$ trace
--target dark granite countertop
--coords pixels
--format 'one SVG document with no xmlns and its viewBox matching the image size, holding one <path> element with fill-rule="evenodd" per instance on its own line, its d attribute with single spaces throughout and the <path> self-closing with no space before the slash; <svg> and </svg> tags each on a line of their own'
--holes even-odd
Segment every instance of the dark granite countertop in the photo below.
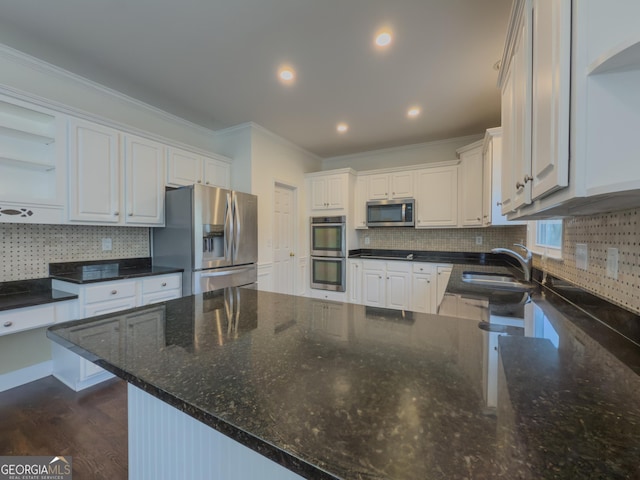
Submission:
<svg viewBox="0 0 640 480">
<path fill-rule="evenodd" d="M 184 270 L 180 268 L 176 268 L 152 265 L 152 260 L 148 257 L 137 258 L 105 260 L 72 262 L 52 263 L 49 264 L 49 273 L 51 278 L 81 284 L 150 276 L 161 275 L 173 273 L 183 272 Z"/>
<path fill-rule="evenodd" d="M 77 295 L 52 289 L 50 277 L 49 278 L 36 279 L 6 282 L 0 283 L 0 311 L 9 310 L 19 308 L 36 306 L 50 303 L 76 299 Z"/>
<path fill-rule="evenodd" d="M 567 302 L 560 295 L 539 285 L 529 298 L 494 298 L 497 292 L 483 292 L 456 281 L 461 270 L 483 268 L 504 272 L 505 266 L 489 267 L 472 262 L 455 266 L 447 292 L 449 299 L 477 300 L 479 318 L 459 308 L 459 317 L 395 311 L 240 288 L 185 297 L 156 305 L 54 326 L 47 331 L 49 337 L 164 401 L 307 478 L 355 479 L 498 478 L 638 478 L 640 451 L 640 350 L 636 344 Z M 497 409 L 489 406 L 486 397 L 492 370 L 490 340 L 495 333 L 479 327 L 491 325 L 493 307 L 500 311 L 510 305 L 512 326 L 501 330 L 514 335 L 500 337 L 500 365 L 492 371 L 498 379 Z M 157 315 L 159 336 L 136 335 L 132 327 L 141 312 Z M 114 340 L 120 348 L 93 341 L 90 329 L 103 329 L 108 322 L 116 325 Z M 241 307 L 237 315 L 228 316 L 229 294 Z"/>
</svg>

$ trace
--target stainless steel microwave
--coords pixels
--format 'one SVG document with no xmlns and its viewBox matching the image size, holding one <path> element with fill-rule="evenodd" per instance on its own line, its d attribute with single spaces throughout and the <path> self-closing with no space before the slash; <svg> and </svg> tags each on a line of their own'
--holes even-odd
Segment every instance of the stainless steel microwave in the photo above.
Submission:
<svg viewBox="0 0 640 480">
<path fill-rule="evenodd" d="M 394 227 L 396 226 L 409 227 L 415 226 L 415 199 L 399 199 L 397 200 L 384 200 L 368 201 L 366 205 L 367 223 L 367 227 Z"/>
</svg>

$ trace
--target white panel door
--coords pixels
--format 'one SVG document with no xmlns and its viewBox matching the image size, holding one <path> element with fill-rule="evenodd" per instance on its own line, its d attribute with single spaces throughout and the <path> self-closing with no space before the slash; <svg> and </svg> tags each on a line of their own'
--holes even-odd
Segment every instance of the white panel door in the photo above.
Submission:
<svg viewBox="0 0 640 480">
<path fill-rule="evenodd" d="M 462 161 L 460 169 L 461 176 L 460 183 L 460 199 L 461 203 L 460 214 L 460 222 L 462 226 L 481 226 L 483 222 L 482 218 L 484 205 L 483 198 L 483 166 L 482 145 L 461 155 Z"/>
<path fill-rule="evenodd" d="M 294 245 L 293 190 L 285 187 L 276 185 L 274 189 L 274 237 L 273 241 L 274 271 L 274 291 L 287 294 L 294 294 L 295 280 L 295 254 Z"/>
<path fill-rule="evenodd" d="M 395 199 L 402 198 L 414 198 L 414 172 L 398 172 L 390 175 L 389 180 L 390 183 L 391 197 Z"/>
<path fill-rule="evenodd" d="M 433 168 L 421 170 L 418 174 L 418 180 L 416 186 L 416 194 L 417 228 L 449 226 L 457 227 L 458 221 L 458 167 L 449 167 Z"/>
<path fill-rule="evenodd" d="M 432 311 L 437 314 L 438 308 L 444 297 L 447 287 L 452 271 L 452 266 L 438 266 L 436 272 L 437 270 L 436 285 L 436 295 L 435 300 L 432 307 Z"/>
<path fill-rule="evenodd" d="M 362 300 L 362 262 L 357 260 L 348 260 L 348 279 L 347 283 L 348 295 L 348 302 L 358 304 L 360 304 Z"/>
<path fill-rule="evenodd" d="M 386 278 L 386 306 L 389 308 L 396 309 L 409 310 L 410 308 L 411 290 L 411 274 L 407 272 L 391 271 L 387 269 Z"/>
<path fill-rule="evenodd" d="M 230 164 L 215 159 L 204 157 L 204 183 L 207 185 L 215 186 L 223 188 L 230 188 Z"/>
<path fill-rule="evenodd" d="M 328 208 L 333 209 L 340 209 L 345 208 L 346 192 L 347 185 L 346 184 L 346 175 L 338 174 L 327 177 L 327 198 Z"/>
<path fill-rule="evenodd" d="M 532 94 L 532 152 L 531 159 L 532 179 L 531 196 L 533 200 L 557 189 L 568 185 L 569 171 L 569 118 L 570 82 L 571 6 L 570 0 L 535 0 L 533 7 L 533 71 Z"/>
<path fill-rule="evenodd" d="M 431 309 L 432 307 L 432 291 L 431 287 L 432 277 L 432 273 L 413 273 L 412 284 L 411 309 L 413 311 L 425 313 L 433 313 Z"/>
<path fill-rule="evenodd" d="M 384 200 L 388 199 L 389 195 L 389 174 L 378 174 L 376 175 L 368 175 L 369 183 L 369 200 Z"/>
<path fill-rule="evenodd" d="M 362 303 L 365 305 L 381 307 L 385 307 L 385 284 L 386 282 L 384 269 L 374 268 L 368 268 L 364 265 L 363 269 L 362 282 Z"/>
<path fill-rule="evenodd" d="M 310 180 L 311 200 L 311 209 L 320 210 L 328 208 L 327 197 L 327 179 L 324 177 L 315 177 Z"/>
<path fill-rule="evenodd" d="M 513 98 L 514 93 L 513 74 L 514 67 L 513 60 L 505 74 L 504 82 L 502 88 L 501 105 L 502 127 L 503 131 L 500 167 L 500 195 L 499 206 L 501 215 L 505 215 L 513 210 L 515 186 L 514 175 L 514 131 L 515 127 L 514 123 Z M 494 157 L 493 170 L 497 168 L 497 164 Z M 496 220 L 495 218 L 491 221 L 495 224 Z"/>
<path fill-rule="evenodd" d="M 120 169 L 119 136 L 117 131 L 100 125 L 73 119 L 69 123 L 69 220 L 74 221 L 84 221 L 106 223 L 118 223 L 120 219 Z"/>
<path fill-rule="evenodd" d="M 202 183 L 203 163 L 202 157 L 194 153 L 172 148 L 167 148 L 167 184 L 175 187 L 191 185 L 198 183 Z"/>
<path fill-rule="evenodd" d="M 355 220 L 355 227 L 360 229 L 367 228 L 366 219 L 366 203 L 368 199 L 368 176 L 361 176 L 357 178 L 355 196 L 354 214 Z"/>
<path fill-rule="evenodd" d="M 133 136 L 124 136 L 125 150 L 124 162 L 125 168 L 125 223 L 129 224 L 164 225 L 164 147 L 159 143 Z"/>
</svg>

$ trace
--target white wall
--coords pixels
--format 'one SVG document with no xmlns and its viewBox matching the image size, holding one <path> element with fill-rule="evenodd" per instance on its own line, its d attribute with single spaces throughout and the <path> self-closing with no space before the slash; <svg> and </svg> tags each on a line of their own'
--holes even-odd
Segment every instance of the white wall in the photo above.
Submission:
<svg viewBox="0 0 640 480">
<path fill-rule="evenodd" d="M 297 236 L 299 253 L 307 252 L 307 201 L 304 174 L 321 170 L 322 163 L 320 158 L 313 155 L 257 125 L 252 124 L 252 193 L 259 196 L 259 263 L 270 263 L 274 260 L 272 246 L 273 230 L 274 184 L 280 182 L 297 188 L 298 227 Z"/>
<path fill-rule="evenodd" d="M 476 135 L 452 138 L 444 140 L 365 152 L 354 154 L 323 159 L 322 164 L 322 170 L 329 170 L 350 167 L 357 171 L 364 171 L 385 168 L 406 166 L 452 160 L 457 159 L 456 150 L 461 147 L 472 143 L 483 138 L 485 133 Z"/>
<path fill-rule="evenodd" d="M 253 128 L 251 123 L 247 123 L 236 126 L 227 129 L 216 131 L 214 140 L 216 152 L 229 157 L 233 159 L 231 171 L 231 186 L 235 190 L 252 194 L 252 132 Z"/>
<path fill-rule="evenodd" d="M 4 93 L 19 94 L 38 104 L 41 99 L 65 112 L 67 106 L 129 127 L 133 130 L 151 133 L 193 147 L 214 152 L 214 132 L 86 79 L 1 44 L 0 45 L 0 90 Z"/>
</svg>

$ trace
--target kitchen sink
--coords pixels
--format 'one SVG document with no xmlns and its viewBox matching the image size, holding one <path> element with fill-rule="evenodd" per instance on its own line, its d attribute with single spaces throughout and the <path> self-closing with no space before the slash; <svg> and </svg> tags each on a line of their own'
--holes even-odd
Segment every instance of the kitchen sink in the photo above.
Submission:
<svg viewBox="0 0 640 480">
<path fill-rule="evenodd" d="M 520 281 L 511 275 L 505 274 L 500 274 L 484 272 L 463 272 L 461 281 L 474 285 L 494 290 L 503 290 L 525 292 L 533 289 L 533 285 L 527 282 Z"/>
</svg>

